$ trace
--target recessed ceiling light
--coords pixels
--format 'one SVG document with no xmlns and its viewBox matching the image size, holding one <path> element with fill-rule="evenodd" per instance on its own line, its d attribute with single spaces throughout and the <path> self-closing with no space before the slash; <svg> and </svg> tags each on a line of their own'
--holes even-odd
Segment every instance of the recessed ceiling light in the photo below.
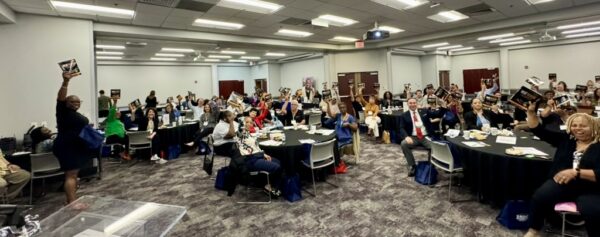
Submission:
<svg viewBox="0 0 600 237">
<path fill-rule="evenodd" d="M 229 62 L 244 63 L 248 62 L 247 61 L 247 60 L 234 59 L 231 59 L 227 61 Z"/>
<path fill-rule="evenodd" d="M 437 48 L 437 50 L 445 50 L 459 48 L 464 47 L 461 45 L 453 45 L 449 46 L 441 47 Z"/>
<path fill-rule="evenodd" d="M 562 34 L 571 34 L 587 32 L 595 31 L 599 31 L 600 29 L 600 27 L 593 27 L 589 28 L 585 28 L 574 30 L 564 31 L 560 33 Z"/>
<path fill-rule="evenodd" d="M 399 28 L 388 26 L 379 26 L 378 29 L 381 30 L 388 31 L 391 33 L 389 34 L 401 33 L 399 32 L 404 32 L 404 30 Z"/>
<path fill-rule="evenodd" d="M 221 51 L 220 52 L 220 53 L 225 54 L 239 55 L 243 55 L 247 53 L 243 51 L 235 51 L 227 50 L 223 50 Z"/>
<path fill-rule="evenodd" d="M 274 34 L 278 35 L 296 37 L 307 37 L 312 35 L 313 33 L 302 31 L 293 30 L 285 29 L 280 29 L 279 31 Z"/>
<path fill-rule="evenodd" d="M 428 16 L 429 19 L 440 22 L 445 23 L 453 22 L 458 21 L 469 18 L 468 16 L 461 13 L 457 11 L 451 10 L 453 11 L 446 11 L 438 12 L 440 13 L 434 15 Z"/>
<path fill-rule="evenodd" d="M 501 46 L 507 46 L 511 45 L 524 44 L 529 43 L 532 41 L 530 40 L 520 40 L 522 41 L 518 41 L 508 42 L 498 44 Z"/>
<path fill-rule="evenodd" d="M 424 4 L 430 2 L 426 0 L 372 0 L 370 1 L 376 2 L 383 5 L 400 10 L 403 10 L 412 8 L 417 7 Z"/>
<path fill-rule="evenodd" d="M 220 62 L 220 59 L 213 59 L 207 58 L 209 59 L 204 59 L 205 62 Z"/>
<path fill-rule="evenodd" d="M 222 29 L 231 30 L 238 30 L 244 27 L 244 25 L 242 24 L 229 22 L 205 19 L 197 18 L 192 25 L 194 26 L 210 28 Z"/>
<path fill-rule="evenodd" d="M 514 36 L 516 34 L 512 33 L 503 33 L 505 34 L 501 34 L 495 35 L 485 36 L 477 38 L 477 40 L 482 41 L 492 40 L 501 38 L 510 37 Z"/>
<path fill-rule="evenodd" d="M 460 51 L 471 50 L 475 48 L 473 47 L 462 47 L 464 48 L 459 48 L 448 50 L 452 52 Z"/>
<path fill-rule="evenodd" d="M 175 61 L 177 60 L 176 58 L 172 58 L 156 57 L 151 57 L 150 60 L 157 61 Z"/>
<path fill-rule="evenodd" d="M 498 39 L 490 41 L 489 43 L 500 43 L 513 41 L 522 40 L 525 38 L 523 37 L 512 37 L 514 38 L 510 38 Z"/>
<path fill-rule="evenodd" d="M 240 59 L 256 60 L 258 60 L 261 58 L 257 56 L 241 56 Z"/>
<path fill-rule="evenodd" d="M 124 18 L 129 19 L 133 18 L 135 14 L 133 10 L 122 9 L 118 8 L 106 7 L 76 3 L 59 1 L 50 1 L 53 6 L 60 11 L 82 14 L 93 15 L 98 15 L 108 17 Z"/>
<path fill-rule="evenodd" d="M 232 57 L 228 55 L 208 55 L 208 58 L 212 58 L 225 59 L 229 59 Z"/>
<path fill-rule="evenodd" d="M 273 57 L 280 57 L 287 56 L 285 55 L 287 54 L 283 53 L 268 52 L 264 55 L 266 56 Z"/>
<path fill-rule="evenodd" d="M 256 0 L 221 0 L 216 6 L 231 8 L 259 13 L 264 14 L 270 14 L 279 10 L 284 6 L 266 1 Z"/>
<path fill-rule="evenodd" d="M 593 22 L 588 22 L 573 24 L 565 25 L 556 27 L 558 28 L 556 29 L 567 29 L 583 27 L 588 26 L 595 25 L 599 25 L 600 23 L 600 21 L 591 21 Z"/>
<path fill-rule="evenodd" d="M 328 40 L 333 41 L 350 42 L 354 42 L 358 40 L 358 39 L 350 37 L 338 36 L 336 36 Z"/>
<path fill-rule="evenodd" d="M 194 49 L 177 48 L 162 48 L 161 51 L 170 52 L 176 52 L 189 53 L 194 52 Z"/>
<path fill-rule="evenodd" d="M 103 60 L 120 60 L 123 58 L 119 56 L 96 56 L 96 59 Z"/>
<path fill-rule="evenodd" d="M 564 37 L 569 38 L 575 38 L 580 37 L 593 36 L 600 35 L 600 32 L 589 32 L 589 33 L 573 34 L 567 35 Z"/>
<path fill-rule="evenodd" d="M 123 52 L 107 51 L 96 51 L 96 55 L 121 55 L 125 54 Z"/>
<path fill-rule="evenodd" d="M 525 0 L 525 2 L 529 5 L 534 5 L 544 3 L 551 2 L 555 0 Z"/>
<path fill-rule="evenodd" d="M 317 18 L 318 19 L 327 21 L 330 25 L 339 26 L 339 27 L 351 25 L 357 23 L 355 20 L 343 17 L 327 14 L 326 15 L 322 15 Z"/>
<path fill-rule="evenodd" d="M 423 45 L 422 48 L 428 48 L 439 47 L 449 45 L 449 43 L 448 42 L 445 42 L 441 43 L 437 43 L 433 44 Z"/>
<path fill-rule="evenodd" d="M 185 57 L 185 55 L 183 54 L 177 54 L 161 53 L 156 53 L 155 56 L 162 57 Z"/>
<path fill-rule="evenodd" d="M 94 47 L 101 49 L 125 49 L 125 46 L 119 45 L 97 45 Z"/>
</svg>

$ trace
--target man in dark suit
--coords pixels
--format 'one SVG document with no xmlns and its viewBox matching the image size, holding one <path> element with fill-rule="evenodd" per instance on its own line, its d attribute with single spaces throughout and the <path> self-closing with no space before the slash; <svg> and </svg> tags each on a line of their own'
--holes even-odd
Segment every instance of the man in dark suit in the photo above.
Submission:
<svg viewBox="0 0 600 237">
<path fill-rule="evenodd" d="M 432 118 L 437 118 L 444 114 L 446 108 L 442 108 L 438 110 L 428 109 L 417 109 L 418 105 L 416 99 L 412 98 L 408 100 L 408 106 L 409 110 L 404 113 L 401 117 L 400 129 L 401 147 L 409 167 L 409 177 L 413 177 L 415 174 L 416 165 L 414 157 L 412 153 L 412 149 L 418 146 L 421 146 L 430 149 L 430 144 L 426 137 L 434 136 L 436 130 L 431 121 Z"/>
</svg>

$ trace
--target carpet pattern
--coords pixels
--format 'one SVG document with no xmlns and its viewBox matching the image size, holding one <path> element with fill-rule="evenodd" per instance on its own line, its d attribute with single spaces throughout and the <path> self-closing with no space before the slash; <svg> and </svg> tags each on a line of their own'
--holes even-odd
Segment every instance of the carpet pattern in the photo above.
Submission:
<svg viewBox="0 0 600 237">
<path fill-rule="evenodd" d="M 258 195 L 245 196 L 245 189 L 239 186 L 233 197 L 227 197 L 226 192 L 215 190 L 214 183 L 201 168 L 203 160 L 196 156 L 187 155 L 163 165 L 150 164 L 144 161 L 132 167 L 124 164 L 106 164 L 102 180 L 82 182 L 78 195 L 91 195 L 185 206 L 189 210 L 168 236 L 522 236 L 524 232 L 507 230 L 495 221 L 499 210 L 475 201 L 455 203 L 448 202 L 448 187 L 426 187 L 407 177 L 406 163 L 398 144 L 377 144 L 363 138 L 362 149 L 362 159 L 358 165 L 353 165 L 350 157 L 346 157 L 349 164 L 348 173 L 339 175 L 337 181 L 330 176 L 328 181 L 338 184 L 338 188 L 324 182 L 317 182 L 318 196 L 314 197 L 305 192 L 301 201 L 292 203 L 279 199 L 268 205 L 250 205 L 236 204 L 238 200 L 265 198 L 258 189 L 249 191 Z M 52 192 L 37 201 L 33 212 L 40 214 L 42 218 L 59 209 L 64 201 L 64 193 Z M 453 199 L 473 199 L 465 187 L 453 187 Z M 440 173 L 439 185 L 447 184 L 448 176 Z M 426 152 L 418 152 L 415 157 L 419 160 L 425 160 Z M 226 160 L 216 160 L 215 170 L 224 165 Z M 312 188 L 308 183 L 304 188 Z"/>
</svg>

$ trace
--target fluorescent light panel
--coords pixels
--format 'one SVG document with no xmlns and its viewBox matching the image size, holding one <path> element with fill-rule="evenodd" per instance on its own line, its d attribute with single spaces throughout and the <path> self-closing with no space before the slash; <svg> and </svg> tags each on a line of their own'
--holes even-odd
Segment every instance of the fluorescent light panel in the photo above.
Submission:
<svg viewBox="0 0 600 237">
<path fill-rule="evenodd" d="M 161 51 L 168 52 L 177 52 L 186 53 L 190 53 L 194 52 L 194 49 L 177 48 L 162 48 Z"/>
<path fill-rule="evenodd" d="M 265 54 L 265 56 L 274 57 L 282 57 L 287 55 L 284 53 L 269 52 Z"/>
<path fill-rule="evenodd" d="M 570 30 L 561 32 L 561 34 L 571 34 L 587 32 L 600 31 L 600 27 L 593 27 L 589 28 L 585 28 L 574 30 Z"/>
<path fill-rule="evenodd" d="M 530 40 L 523 40 L 519 41 L 517 41 L 509 42 L 501 43 L 498 45 L 502 46 L 506 46 L 513 45 L 522 44 L 529 43 L 532 41 Z"/>
<path fill-rule="evenodd" d="M 477 40 L 482 41 L 492 40 L 501 38 L 510 37 L 514 36 L 516 34 L 512 33 L 503 33 L 505 34 L 501 34 L 495 35 L 485 36 L 477 38 Z"/>
<path fill-rule="evenodd" d="M 118 8 L 106 7 L 69 2 L 57 1 L 50 1 L 51 3 L 57 10 L 67 12 L 90 15 L 98 15 L 102 16 L 120 18 L 131 19 L 135 16 L 135 11 L 131 10 L 124 9 Z"/>
<path fill-rule="evenodd" d="M 209 59 L 204 59 L 205 62 L 220 62 L 220 59 L 215 59 L 207 58 Z"/>
<path fill-rule="evenodd" d="M 600 21 L 591 21 L 593 22 L 588 22 L 573 24 L 565 25 L 556 27 L 558 28 L 556 29 L 569 29 L 582 27 L 594 25 L 600 25 Z"/>
<path fill-rule="evenodd" d="M 216 5 L 218 6 L 254 12 L 264 14 L 270 14 L 279 10 L 284 6 L 266 1 L 256 0 L 222 0 Z"/>
<path fill-rule="evenodd" d="M 438 12 L 440 13 L 434 15 L 428 16 L 429 19 L 440 22 L 445 23 L 454 22 L 469 18 L 468 16 L 461 13 L 457 11 L 452 10 L 450 11 L 446 11 Z"/>
<path fill-rule="evenodd" d="M 444 42 L 442 43 L 438 43 L 426 45 L 423 45 L 422 48 L 428 48 L 439 47 L 449 45 L 449 43 L 448 42 Z"/>
<path fill-rule="evenodd" d="M 119 45 L 97 45 L 94 47 L 101 49 L 125 49 L 125 46 Z"/>
<path fill-rule="evenodd" d="M 123 52 L 107 51 L 96 51 L 96 55 L 121 55 L 125 54 Z"/>
<path fill-rule="evenodd" d="M 120 60 L 123 58 L 119 56 L 96 56 L 96 59 L 103 60 Z"/>
<path fill-rule="evenodd" d="M 157 61 L 175 61 L 177 60 L 176 58 L 172 58 L 156 57 L 151 57 L 150 60 Z"/>
<path fill-rule="evenodd" d="M 226 54 L 239 55 L 243 55 L 247 53 L 243 51 L 235 51 L 227 50 L 223 50 L 219 53 Z"/>
<path fill-rule="evenodd" d="M 525 38 L 521 37 L 514 37 L 512 38 L 496 39 L 489 42 L 490 43 L 500 43 L 513 41 L 522 40 Z"/>
<path fill-rule="evenodd" d="M 429 2 L 430 1 L 424 0 L 370 0 L 372 1 L 392 8 L 400 10 L 404 10 L 417 7 Z"/>
<path fill-rule="evenodd" d="M 437 50 L 445 50 L 459 48 L 464 47 L 461 45 L 453 45 L 449 46 L 441 47 L 437 48 Z"/>
<path fill-rule="evenodd" d="M 278 35 L 296 37 L 307 37 L 312 35 L 313 33 L 303 31 L 299 31 L 286 29 L 280 29 L 279 31 L 274 34 Z"/>
<path fill-rule="evenodd" d="M 389 31 L 391 33 L 389 34 L 401 33 L 399 32 L 404 32 L 404 30 L 399 28 L 388 26 L 378 26 L 379 30 Z"/>
<path fill-rule="evenodd" d="M 183 57 L 186 55 L 182 54 L 177 54 L 161 53 L 156 53 L 155 56 L 160 57 Z"/>
<path fill-rule="evenodd" d="M 595 36 L 600 35 L 600 32 L 590 32 L 586 33 L 574 34 L 567 35 L 564 37 L 569 38 L 585 37 L 587 36 Z"/>
<path fill-rule="evenodd" d="M 555 1 L 553 0 L 525 0 L 525 2 L 529 5 L 533 5 L 545 3 Z"/>
<path fill-rule="evenodd" d="M 229 59 L 232 57 L 228 55 L 208 55 L 208 58 L 212 58 L 223 59 Z"/>
<path fill-rule="evenodd" d="M 256 60 L 258 60 L 261 58 L 257 56 L 241 56 L 240 59 Z"/>
<path fill-rule="evenodd" d="M 350 37 L 338 36 L 336 36 L 330 39 L 332 41 L 351 42 L 354 42 L 358 40 L 358 39 Z"/>
<path fill-rule="evenodd" d="M 325 20 L 329 22 L 329 24 L 336 26 L 348 26 L 357 23 L 357 21 L 352 19 L 347 18 L 333 15 L 327 14 L 326 15 L 322 15 L 317 18 L 318 19 Z"/>
<path fill-rule="evenodd" d="M 221 21 L 213 20 L 199 18 L 197 19 L 196 19 L 192 25 L 195 26 L 208 28 L 212 28 L 230 30 L 238 30 L 244 27 L 244 25 L 242 24 L 230 22 Z"/>
<path fill-rule="evenodd" d="M 449 51 L 453 52 L 460 51 L 471 50 L 475 48 L 473 47 L 465 47 L 461 48 L 451 49 Z"/>
<path fill-rule="evenodd" d="M 248 62 L 247 61 L 247 60 L 234 59 L 231 59 L 227 61 L 229 62 L 244 63 Z"/>
</svg>

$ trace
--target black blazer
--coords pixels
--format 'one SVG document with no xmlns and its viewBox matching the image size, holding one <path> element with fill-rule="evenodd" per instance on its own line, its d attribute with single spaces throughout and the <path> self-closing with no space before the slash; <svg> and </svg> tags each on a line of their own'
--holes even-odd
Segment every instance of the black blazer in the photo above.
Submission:
<svg viewBox="0 0 600 237">
<path fill-rule="evenodd" d="M 148 127 L 148 123 L 149 119 L 146 117 L 141 118 L 143 119 L 139 119 L 138 127 L 138 131 L 146 131 Z M 153 133 L 154 131 L 155 133 L 158 129 L 159 125 L 159 121 L 157 117 L 154 117 L 153 121 L 154 125 Z M 138 119 L 135 120 L 138 121 Z"/>
<path fill-rule="evenodd" d="M 445 113 L 446 109 L 442 108 L 438 110 L 418 109 L 417 110 L 421 120 L 426 130 L 428 136 L 433 136 L 436 130 L 430 120 L 432 118 L 437 118 Z M 408 136 L 412 136 L 413 124 L 412 112 L 410 110 L 403 113 L 400 118 L 400 140 L 404 140 Z"/>
<path fill-rule="evenodd" d="M 467 130 L 474 129 L 481 129 L 481 126 L 477 126 L 477 115 L 473 112 L 475 111 L 470 111 L 466 113 L 465 113 L 464 117 L 466 128 Z M 495 115 L 492 111 L 484 109 L 482 114 L 483 114 L 484 119 L 485 118 L 490 122 L 490 126 L 493 127 L 497 127 L 497 123 L 498 123 Z"/>
</svg>

